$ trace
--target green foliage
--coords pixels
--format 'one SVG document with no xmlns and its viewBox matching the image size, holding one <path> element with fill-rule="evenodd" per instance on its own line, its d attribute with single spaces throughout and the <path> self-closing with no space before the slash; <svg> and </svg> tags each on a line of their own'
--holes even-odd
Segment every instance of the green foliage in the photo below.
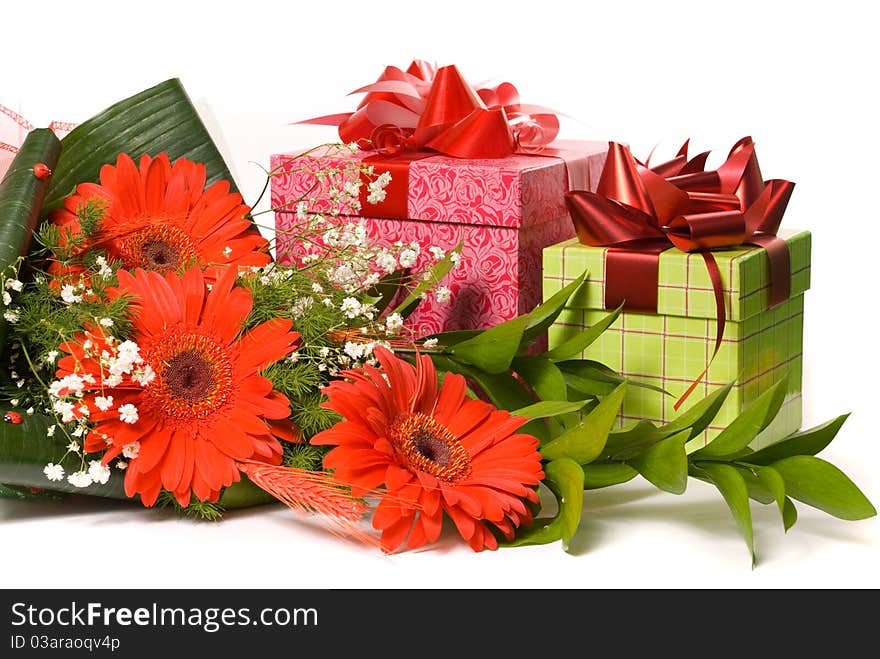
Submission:
<svg viewBox="0 0 880 659">
<path fill-rule="evenodd" d="M 322 461 L 329 449 L 322 446 L 317 446 L 306 443 L 299 444 L 284 444 L 283 464 L 288 467 L 306 470 L 320 470 L 322 467 Z"/>
<path fill-rule="evenodd" d="M 314 391 L 291 400 L 291 418 L 308 438 L 330 427 L 341 420 L 338 414 L 321 406 L 325 396 L 319 391 Z"/>
<path fill-rule="evenodd" d="M 185 507 L 180 504 L 172 493 L 162 490 L 159 495 L 156 504 L 157 507 L 164 508 L 172 507 L 178 515 L 187 517 L 198 520 L 213 522 L 220 521 L 225 511 L 224 507 L 218 503 L 205 502 L 197 500 L 193 500 Z"/>
</svg>

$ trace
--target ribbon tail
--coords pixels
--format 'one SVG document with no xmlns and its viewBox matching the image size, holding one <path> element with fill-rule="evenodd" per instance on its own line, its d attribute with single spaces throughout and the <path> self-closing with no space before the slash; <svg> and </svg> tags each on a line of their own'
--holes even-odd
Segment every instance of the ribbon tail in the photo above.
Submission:
<svg viewBox="0 0 880 659">
<path fill-rule="evenodd" d="M 721 347 L 726 321 L 726 313 L 724 301 L 723 286 L 720 271 L 712 253 L 708 251 L 702 251 L 701 254 L 705 262 L 713 288 L 716 308 L 717 325 L 714 350 L 706 365 L 704 370 L 691 384 L 672 407 L 676 412 L 707 375 L 713 361 Z"/>
</svg>

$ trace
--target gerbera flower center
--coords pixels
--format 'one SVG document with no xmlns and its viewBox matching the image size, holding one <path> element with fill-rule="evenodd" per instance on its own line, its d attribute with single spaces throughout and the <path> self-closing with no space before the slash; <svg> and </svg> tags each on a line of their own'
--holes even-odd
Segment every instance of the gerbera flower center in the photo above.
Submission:
<svg viewBox="0 0 880 659">
<path fill-rule="evenodd" d="M 178 398 L 193 402 L 199 402 L 209 395 L 214 385 L 213 370 L 203 357 L 195 352 L 187 351 L 179 354 L 170 360 L 166 367 L 164 376 L 170 391 Z"/>
<path fill-rule="evenodd" d="M 442 480 L 450 482 L 459 480 L 468 476 L 471 471 L 471 463 L 466 449 L 448 428 L 431 417 L 421 413 L 400 416 L 392 425 L 389 435 L 393 445 L 406 460 L 410 467 L 430 474 Z"/>
<path fill-rule="evenodd" d="M 126 268 L 141 267 L 148 270 L 166 271 L 176 270 L 194 263 L 197 259 L 197 253 L 191 238 L 183 231 L 175 226 L 163 223 L 155 223 L 135 231 L 120 241 L 119 246 Z"/>
<path fill-rule="evenodd" d="M 209 337 L 197 333 L 173 332 L 160 337 L 147 351 L 144 357 L 156 373 L 155 379 L 144 391 L 144 398 L 155 413 L 180 420 L 188 420 L 204 418 L 212 414 L 229 401 L 233 387 L 233 377 L 232 366 L 226 350 Z"/>
</svg>

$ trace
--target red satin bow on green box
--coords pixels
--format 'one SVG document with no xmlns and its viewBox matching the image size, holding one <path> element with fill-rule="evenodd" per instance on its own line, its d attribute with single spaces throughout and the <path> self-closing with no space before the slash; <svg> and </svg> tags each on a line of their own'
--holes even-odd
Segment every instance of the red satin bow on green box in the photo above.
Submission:
<svg viewBox="0 0 880 659">
<path fill-rule="evenodd" d="M 708 152 L 688 160 L 686 143 L 673 160 L 651 167 L 637 162 L 625 146 L 611 142 L 608 157 L 596 192 L 572 191 L 566 193 L 566 200 L 580 241 L 586 245 L 608 247 L 605 265 L 605 306 L 612 309 L 624 303 L 626 310 L 657 314 L 659 254 L 673 246 L 683 251 L 700 253 L 704 258 L 714 289 L 717 318 L 716 341 L 712 359 L 720 348 L 726 317 L 721 276 L 711 250 L 736 247 L 745 244 L 760 246 L 766 250 L 770 266 L 770 307 L 782 303 L 790 297 L 790 257 L 787 244 L 776 235 L 794 186 L 793 182 L 782 180 L 763 181 L 751 137 L 745 137 L 735 144 L 724 164 L 714 171 L 703 171 Z M 709 370 L 708 366 L 675 405 L 676 410 Z"/>
<path fill-rule="evenodd" d="M 508 81 L 493 87 L 474 87 L 467 83 L 454 65 L 437 68 L 421 60 L 414 60 L 406 72 L 394 66 L 387 67 L 377 81 L 351 93 L 367 93 L 355 112 L 330 115 L 307 120 L 298 123 L 338 126 L 341 141 L 392 154 L 408 150 L 430 150 L 459 158 L 496 158 L 507 157 L 518 151 L 529 151 L 543 148 L 554 140 L 559 130 L 558 116 L 547 108 L 520 103 L 517 89 Z"/>
</svg>

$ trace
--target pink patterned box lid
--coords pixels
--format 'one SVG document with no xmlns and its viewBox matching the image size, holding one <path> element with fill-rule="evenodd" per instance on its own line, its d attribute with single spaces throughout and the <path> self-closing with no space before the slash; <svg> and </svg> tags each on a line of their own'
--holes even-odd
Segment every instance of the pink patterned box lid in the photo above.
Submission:
<svg viewBox="0 0 880 659">
<path fill-rule="evenodd" d="M 607 142 L 557 141 L 552 149 L 539 155 L 520 154 L 498 159 L 462 159 L 439 155 L 433 155 L 410 161 L 403 174 L 408 179 L 399 194 L 405 194 L 405 215 L 383 213 L 382 205 L 362 208 L 361 214 L 365 216 L 418 220 L 426 222 L 481 225 L 514 228 L 538 225 L 565 215 L 564 192 L 568 189 L 594 189 L 603 168 L 608 146 Z M 279 170 L 272 180 L 273 207 L 307 194 L 316 181 L 312 173 L 292 170 L 294 154 L 274 154 L 271 159 L 272 170 Z M 346 157 L 370 160 L 379 174 L 383 170 L 383 161 L 374 152 L 364 151 Z M 340 162 L 340 156 L 318 160 L 318 167 Z"/>
</svg>

